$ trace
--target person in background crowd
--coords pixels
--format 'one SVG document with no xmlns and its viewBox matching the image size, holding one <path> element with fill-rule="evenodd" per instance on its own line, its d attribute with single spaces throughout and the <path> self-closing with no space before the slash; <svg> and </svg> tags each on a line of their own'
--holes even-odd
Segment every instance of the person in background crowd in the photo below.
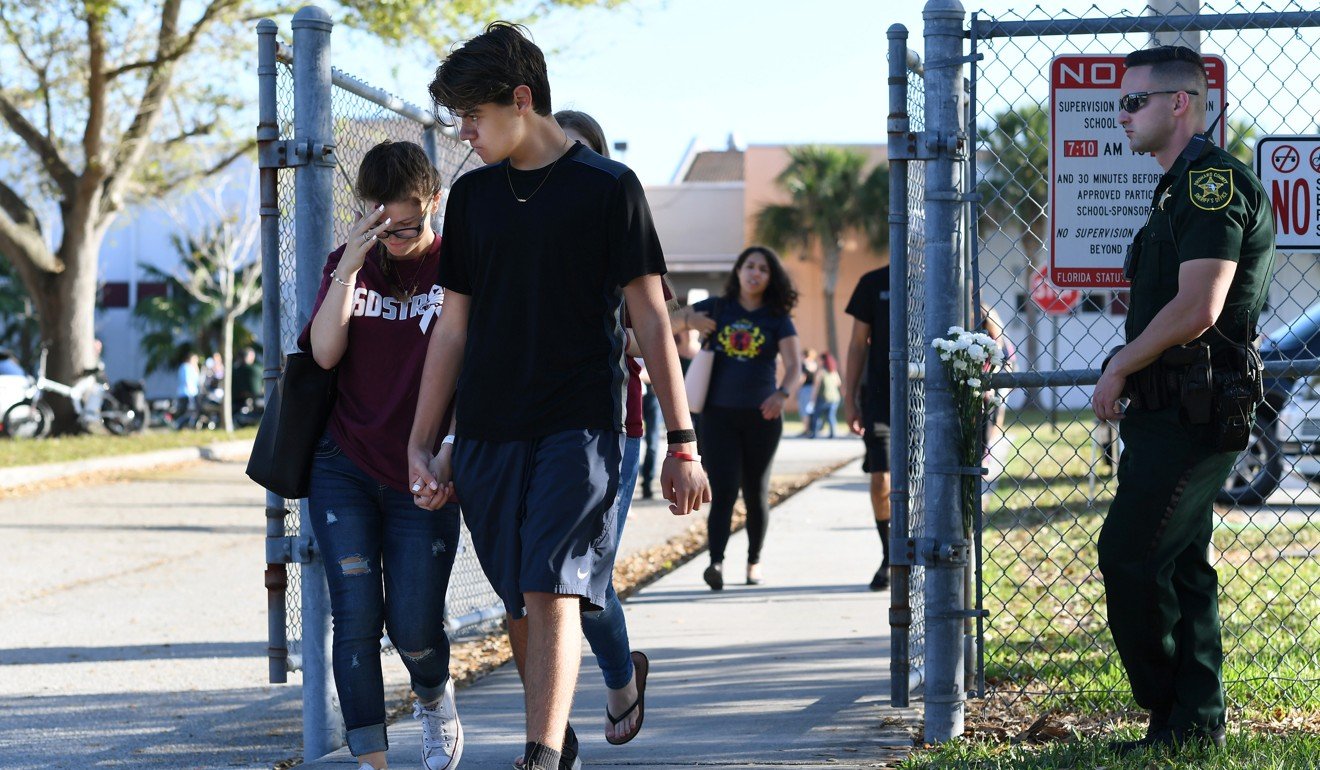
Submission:
<svg viewBox="0 0 1320 770">
<path fill-rule="evenodd" d="M 236 366 L 232 377 L 233 395 L 233 407 L 237 411 L 263 397 L 264 393 L 262 368 L 256 363 L 256 350 L 250 346 L 243 349 L 240 363 Z"/>
<path fill-rule="evenodd" d="M 746 583 L 755 586 L 763 581 L 760 559 L 769 519 L 768 500 L 770 470 L 783 430 L 782 408 L 801 378 L 801 349 L 791 314 L 798 295 L 776 252 L 764 246 L 750 246 L 739 255 L 727 279 L 722 296 L 709 298 L 691 306 L 713 331 L 706 344 L 714 348 L 715 360 L 701 422 L 700 443 L 703 462 L 709 475 L 713 498 L 708 520 L 710 563 L 702 576 L 712 591 L 724 588 L 723 562 L 730 533 L 733 508 L 741 488 L 747 513 L 748 549 Z M 782 359 L 784 380 L 776 384 L 776 359 Z"/>
<path fill-rule="evenodd" d="M 862 436 L 865 448 L 863 471 L 870 475 L 870 499 L 873 516 L 882 546 L 882 560 L 869 585 L 871 590 L 880 591 L 889 588 L 890 459 L 889 313 L 889 267 L 865 273 L 860 279 L 845 310 L 854 320 L 846 361 L 844 399 L 846 418 L 853 433 Z"/>
<path fill-rule="evenodd" d="M 1011 448 L 1004 432 L 1007 389 L 996 391 L 986 390 L 985 398 L 989 401 L 989 410 L 984 425 L 982 438 L 985 451 L 985 465 L 988 471 L 985 480 L 985 489 L 989 491 L 1005 468 L 1008 454 Z M 1001 371 L 1012 371 L 1015 360 L 1015 348 L 1004 332 L 1004 325 L 994 308 L 986 304 L 981 304 L 982 329 L 1002 349 L 1004 364 Z"/>
<path fill-rule="evenodd" d="M 799 416 L 803 426 L 803 431 L 797 436 L 801 438 L 814 438 L 816 425 L 815 420 L 816 407 L 814 396 L 815 377 L 819 367 L 818 353 L 813 349 L 807 349 L 804 354 L 801 367 L 802 377 L 802 383 L 796 394 Z"/>
<path fill-rule="evenodd" d="M 195 350 L 186 345 L 181 349 L 180 362 L 176 370 L 176 409 L 175 428 L 180 429 L 191 424 L 197 417 L 199 405 L 198 401 L 201 390 L 201 374 L 199 368 L 199 357 Z"/>
<path fill-rule="evenodd" d="M 827 351 L 821 354 L 818 368 L 814 379 L 811 399 L 814 404 L 814 422 L 813 439 L 822 432 L 821 424 L 828 425 L 829 438 L 834 438 L 837 413 L 841 398 L 841 380 L 836 362 L 832 354 Z"/>
<path fill-rule="evenodd" d="M 438 278 L 442 254 L 430 220 L 440 201 L 441 179 L 419 144 L 386 141 L 370 149 L 360 162 L 354 192 L 367 211 L 351 228 L 347 242 L 328 256 L 312 320 L 298 340 L 323 368 L 337 367 L 338 395 L 314 457 L 308 501 L 310 521 L 325 563 L 331 601 L 333 670 L 350 750 L 364 770 L 386 767 L 387 737 L 380 641 L 385 628 L 409 673 L 416 717 L 422 725 L 422 759 L 425 770 L 455 770 L 463 751 L 463 731 L 456 709 L 444 608 L 451 571 L 460 546 L 460 511 L 445 489 L 427 497 L 438 510 L 419 508 L 409 488 L 404 440 L 415 412 L 428 343 L 447 305 Z M 447 456 L 453 446 L 436 443 L 430 449 Z"/>
</svg>

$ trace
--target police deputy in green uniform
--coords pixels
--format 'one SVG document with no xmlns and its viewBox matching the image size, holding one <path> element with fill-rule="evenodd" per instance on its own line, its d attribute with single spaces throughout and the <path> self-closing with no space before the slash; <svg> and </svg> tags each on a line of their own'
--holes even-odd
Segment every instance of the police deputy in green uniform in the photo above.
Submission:
<svg viewBox="0 0 1320 770">
<path fill-rule="evenodd" d="M 1187 47 L 1165 46 L 1133 52 L 1126 57 L 1118 117 L 1134 151 L 1152 154 L 1165 171 L 1155 189 L 1147 222 L 1136 234 L 1125 268 L 1131 287 L 1124 345 L 1109 357 L 1093 394 L 1093 411 L 1101 420 L 1119 420 L 1124 447 L 1118 470 L 1118 487 L 1098 541 L 1099 565 L 1104 578 L 1111 632 L 1137 703 L 1151 713 L 1147 736 L 1141 740 L 1110 743 L 1115 752 L 1196 744 L 1216 748 L 1224 746 L 1225 704 L 1221 673 L 1222 651 L 1216 573 L 1207 556 L 1213 529 L 1213 502 L 1246 442 L 1260 398 L 1261 370 L 1253 339 L 1274 268 L 1272 209 L 1260 181 L 1247 166 L 1211 142 L 1205 131 L 1207 83 L 1202 57 Z"/>
</svg>

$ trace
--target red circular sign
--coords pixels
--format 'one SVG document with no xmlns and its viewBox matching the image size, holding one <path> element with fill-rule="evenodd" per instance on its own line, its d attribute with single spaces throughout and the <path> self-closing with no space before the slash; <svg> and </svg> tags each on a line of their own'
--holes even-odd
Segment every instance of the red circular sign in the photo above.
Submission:
<svg viewBox="0 0 1320 770">
<path fill-rule="evenodd" d="M 1045 312 L 1051 314 L 1065 314 L 1071 311 L 1080 301 L 1082 294 L 1079 289 L 1061 289 L 1053 285 L 1049 280 L 1048 272 L 1034 271 L 1031 278 L 1031 300 Z"/>
<path fill-rule="evenodd" d="M 1276 171 L 1283 173 L 1289 173 L 1296 169 L 1299 164 L 1300 155 L 1297 149 L 1293 145 L 1284 144 L 1276 148 L 1271 155 L 1271 162 Z"/>
</svg>

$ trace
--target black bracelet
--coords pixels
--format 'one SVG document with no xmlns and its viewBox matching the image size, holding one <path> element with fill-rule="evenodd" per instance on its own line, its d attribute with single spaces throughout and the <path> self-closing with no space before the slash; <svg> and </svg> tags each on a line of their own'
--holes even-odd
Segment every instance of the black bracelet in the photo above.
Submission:
<svg viewBox="0 0 1320 770">
<path fill-rule="evenodd" d="M 692 443 L 697 442 L 697 435 L 695 430 L 690 429 L 673 430 L 667 432 L 667 440 L 669 445 Z"/>
</svg>

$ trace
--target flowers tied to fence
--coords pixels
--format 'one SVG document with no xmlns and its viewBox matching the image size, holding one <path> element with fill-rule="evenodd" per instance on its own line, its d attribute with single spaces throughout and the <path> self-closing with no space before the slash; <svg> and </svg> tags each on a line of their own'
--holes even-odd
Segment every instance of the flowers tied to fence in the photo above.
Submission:
<svg viewBox="0 0 1320 770">
<path fill-rule="evenodd" d="M 989 376 L 1005 364 L 1005 354 L 1000 345 L 988 334 L 966 330 L 959 326 L 951 326 L 945 336 L 934 340 L 933 345 L 948 374 L 958 419 L 958 456 L 960 465 L 969 468 L 980 467 L 985 451 L 984 432 L 992 404 L 1002 403 L 997 395 L 988 387 Z M 982 482 L 978 476 L 961 475 L 961 509 L 965 535 L 970 536 L 973 515 Z"/>
</svg>

